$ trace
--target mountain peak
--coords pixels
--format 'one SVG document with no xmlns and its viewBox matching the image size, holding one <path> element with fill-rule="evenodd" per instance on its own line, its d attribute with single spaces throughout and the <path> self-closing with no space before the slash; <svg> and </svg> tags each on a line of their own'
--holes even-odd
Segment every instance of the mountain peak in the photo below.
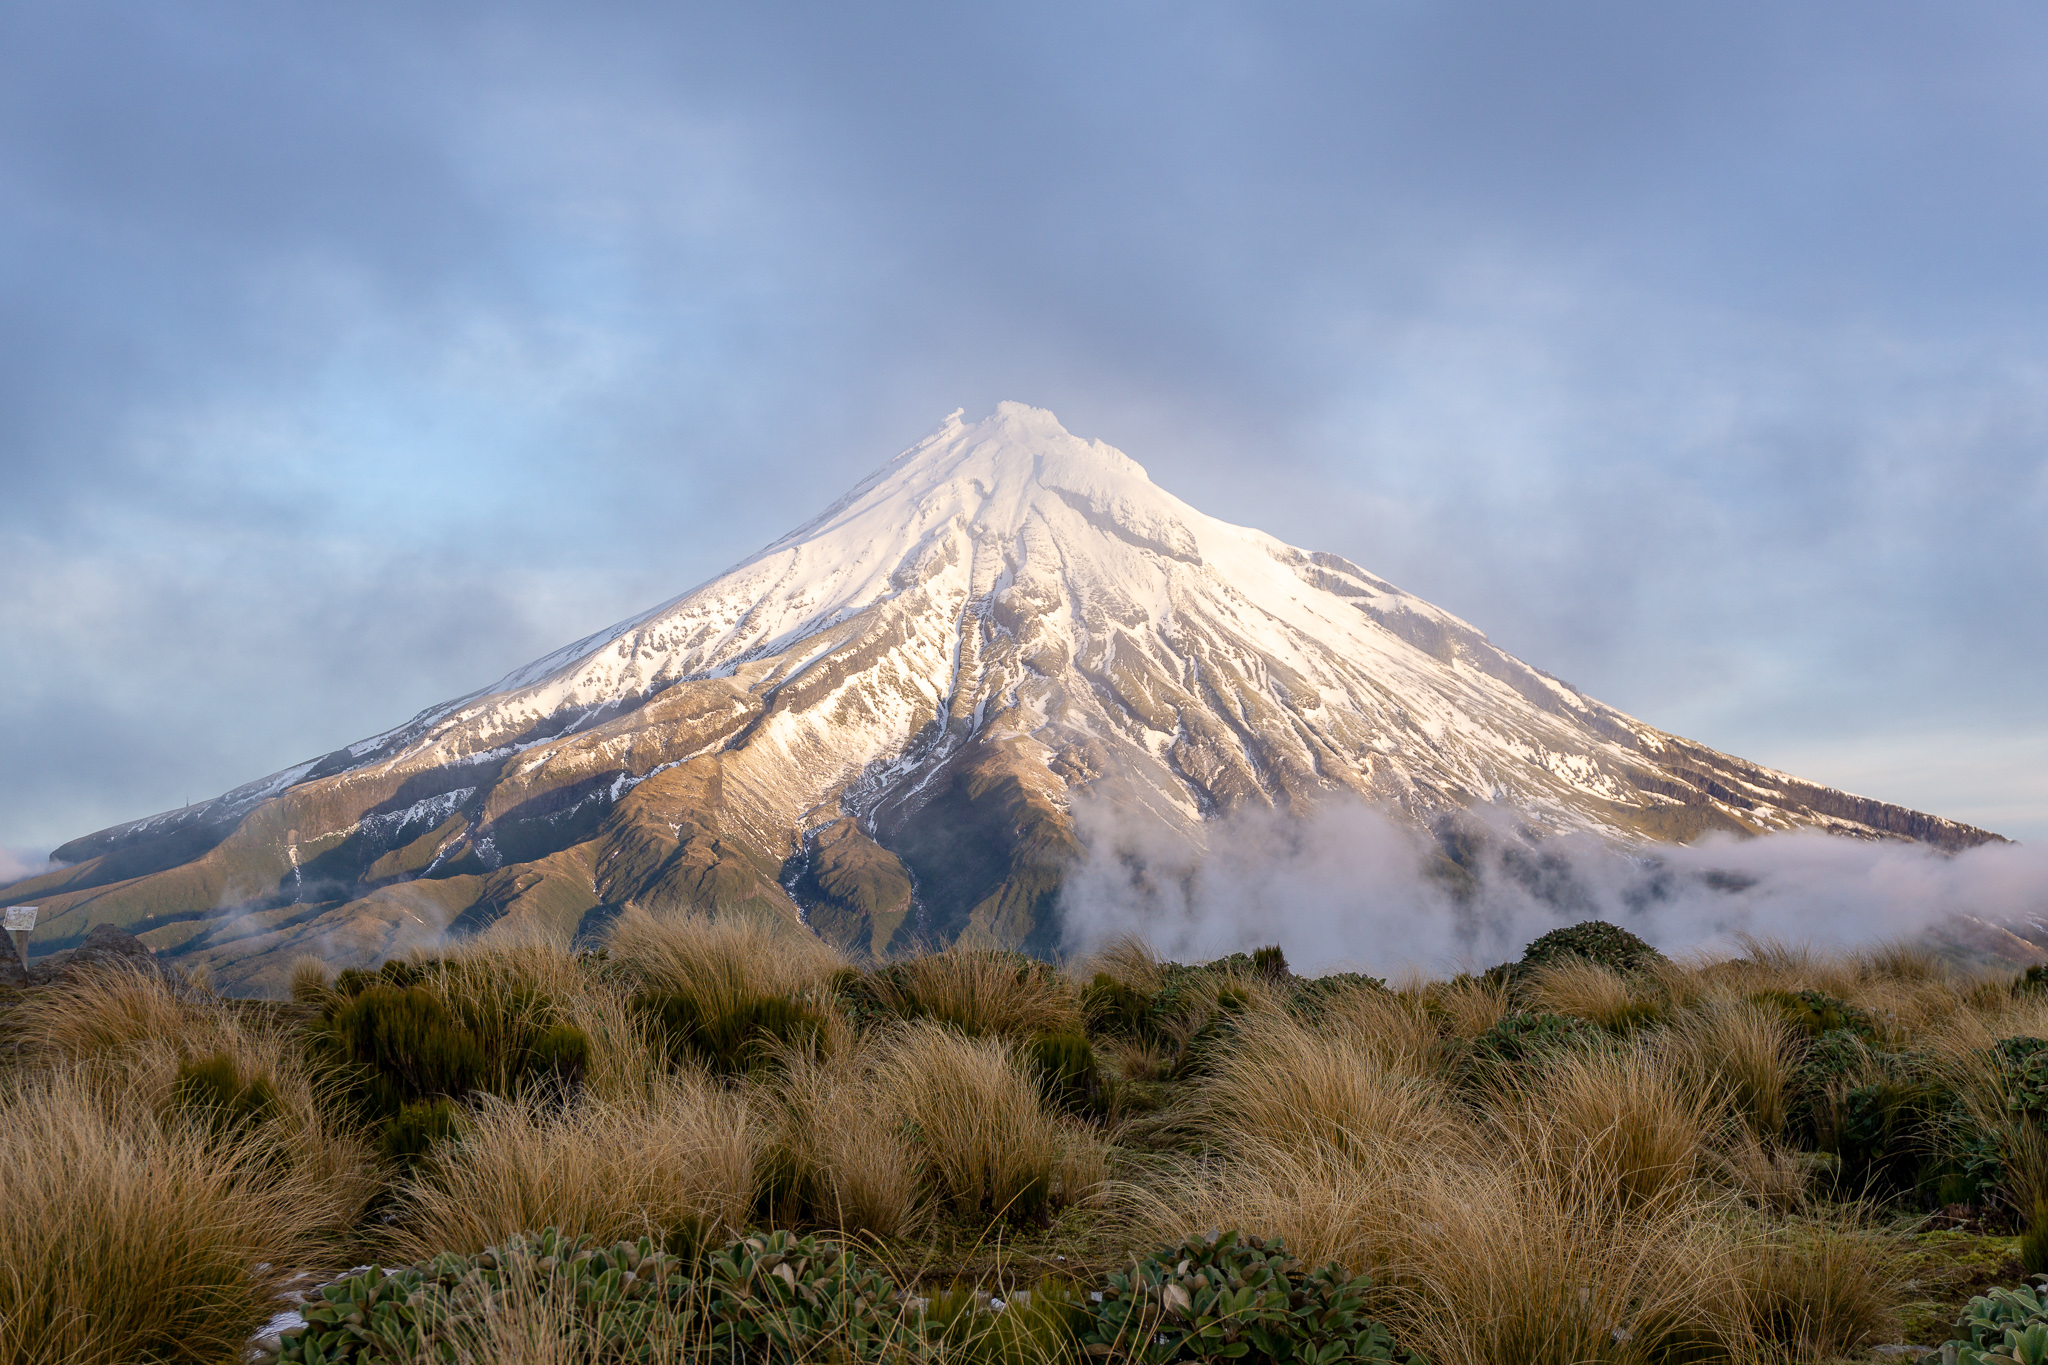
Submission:
<svg viewBox="0 0 2048 1365">
<path fill-rule="evenodd" d="M 705 584 L 387 732 L 197 806 L 91 835 L 57 851 L 71 867 L 11 890 L 45 905 L 39 940 L 58 947 L 98 922 L 141 925 L 149 945 L 240 984 L 280 984 L 294 954 L 316 947 L 364 958 L 502 920 L 570 938 L 628 904 L 781 915 L 859 950 L 958 940 L 1043 950 L 1057 945 L 1059 888 L 1083 849 L 1073 803 L 1091 793 L 1130 827 L 1164 828 L 1198 847 L 1209 817 L 1247 807 L 1300 811 L 1348 794 L 1429 823 L 1482 803 L 1515 808 L 1526 828 L 1587 831 L 1630 843 L 1804 827 L 1962 847 L 1996 836 L 1789 777 L 1654 729 L 1503 653 L 1473 627 L 1332 554 L 1309 553 L 1189 508 L 1116 448 L 1069 433 L 1051 412 L 1008 401 L 971 425 L 958 412 L 804 526 Z"/>
</svg>

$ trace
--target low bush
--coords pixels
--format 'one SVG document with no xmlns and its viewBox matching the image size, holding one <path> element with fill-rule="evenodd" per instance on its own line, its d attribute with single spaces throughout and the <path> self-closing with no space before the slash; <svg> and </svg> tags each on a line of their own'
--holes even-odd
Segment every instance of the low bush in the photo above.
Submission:
<svg viewBox="0 0 2048 1365">
<path fill-rule="evenodd" d="M 1606 1036 L 1597 1027 L 1578 1019 L 1558 1014 L 1516 1012 L 1503 1015 L 1491 1026 L 1472 1040 L 1453 1043 L 1447 1054 L 1455 1073 L 1480 1081 L 1510 1080 L 1517 1072 L 1542 1063 L 1560 1051 L 1592 1044 Z"/>
<path fill-rule="evenodd" d="M 1572 960 L 1584 961 L 1623 974 L 1643 972 L 1668 963 L 1668 959 L 1650 944 L 1625 929 L 1602 920 L 1589 920 L 1547 932 L 1529 944 L 1520 959 L 1520 966 L 1532 970 Z"/>
<path fill-rule="evenodd" d="M 672 1065 L 695 1063 L 718 1075 L 734 1075 L 766 1069 L 790 1051 L 815 1051 L 827 1025 L 824 1016 L 813 1007 L 784 996 L 765 996 L 733 1000 L 703 999 L 682 991 L 644 991 L 633 998 L 632 1007 L 658 1038 Z"/>
<path fill-rule="evenodd" d="M 1155 1035 L 1153 1015 L 1153 995 L 1101 971 L 1081 993 L 1081 1006 L 1087 1029 L 1098 1036 L 1144 1039 Z"/>
<path fill-rule="evenodd" d="M 1041 1092 L 1049 1103 L 1070 1113 L 1086 1115 L 1100 1112 L 1104 1106 L 1104 1087 L 1094 1050 L 1086 1035 L 1081 1033 L 1042 1034 L 1030 1041 L 1025 1050 L 1026 1061 L 1038 1077 Z"/>
<path fill-rule="evenodd" d="M 224 1053 L 217 1053 L 205 1059 L 182 1063 L 173 1088 L 173 1102 L 178 1108 L 196 1116 L 219 1137 L 233 1137 L 249 1131 L 280 1113 L 277 1091 L 266 1076 L 243 1077 L 232 1057 Z"/>
<path fill-rule="evenodd" d="M 1749 998 L 1751 1003 L 1775 1009 L 1794 1032 L 1813 1040 L 1835 1031 L 1845 1031 L 1866 1042 L 1875 1042 L 1878 1038 L 1876 1024 L 1866 1012 L 1845 1001 L 1813 989 L 1790 990 L 1773 989 L 1754 993 Z"/>
<path fill-rule="evenodd" d="M 1130 1270 L 1112 1274 L 1079 1338 L 1084 1353 L 1148 1363 L 1248 1360 L 1322 1365 L 1348 1365 L 1352 1362 L 1420 1361 L 1398 1348 L 1385 1327 L 1365 1314 L 1365 1292 L 1371 1284 L 1332 1262 L 1307 1273 L 1281 1242 L 1221 1231 L 1169 1246 L 1134 1262 Z"/>
</svg>

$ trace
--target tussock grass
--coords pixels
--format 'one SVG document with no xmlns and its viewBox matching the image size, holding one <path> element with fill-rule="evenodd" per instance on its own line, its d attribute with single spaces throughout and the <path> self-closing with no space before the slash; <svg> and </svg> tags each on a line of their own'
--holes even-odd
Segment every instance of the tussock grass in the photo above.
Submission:
<svg viewBox="0 0 2048 1365">
<path fill-rule="evenodd" d="M 1158 992 L 1165 983 L 1164 967 L 1141 938 L 1127 934 L 1114 938 L 1074 966 L 1073 975 L 1081 983 L 1088 983 L 1098 974 L 1105 974 L 1125 986 L 1150 994 Z"/>
<path fill-rule="evenodd" d="M 1850 961 L 1856 974 L 1863 980 L 1905 982 L 1948 986 L 1952 983 L 1953 970 L 1933 948 L 1899 939 L 1886 939 L 1850 955 Z"/>
<path fill-rule="evenodd" d="M 1718 1092 L 1756 1138 L 1771 1139 L 1784 1130 L 1795 1062 L 1792 1037 L 1780 1014 L 1771 1008 L 1741 1001 L 1710 1001 L 1676 1019 L 1667 1043 L 1689 1086 L 1700 1094 Z"/>
<path fill-rule="evenodd" d="M 292 963 L 289 976 L 288 997 L 296 1003 L 317 1006 L 324 1004 L 329 996 L 336 973 L 320 958 L 302 955 Z"/>
<path fill-rule="evenodd" d="M 1755 1339 L 1765 1352 L 1777 1357 L 1804 1361 L 1836 1359 L 1868 1345 L 1893 1340 L 1897 1319 L 1896 1306 L 1903 1293 L 1895 1243 L 1882 1235 L 1854 1227 L 1819 1225 L 1795 1226 L 1756 1240 L 1742 1248 L 1738 1274 L 1743 1301 Z"/>
<path fill-rule="evenodd" d="M 877 1086 L 891 1112 L 913 1128 L 936 1195 L 958 1213 L 1028 1218 L 1048 1207 L 1074 1203 L 1088 1196 L 1107 1176 L 1106 1158 L 1098 1138 L 1049 1112 L 1034 1081 L 1023 1072 L 1015 1045 L 1000 1037 L 970 1038 L 934 1021 L 912 1021 L 897 1028 L 885 1042 L 874 1069 Z"/>
<path fill-rule="evenodd" d="M 170 980 L 158 973 L 105 965 L 77 970 L 65 990 L 31 992 L 14 1002 L 7 1020 L 15 1042 L 28 1053 L 76 1061 L 115 1052 L 135 1044 L 180 1037 L 190 1028 L 207 1026 L 221 1013 L 210 994 L 183 981 Z"/>
<path fill-rule="evenodd" d="M 1533 1003 L 1547 1011 L 1578 1018 L 1615 1031 L 1629 1030 L 1655 1020 L 1663 1014 L 1661 1003 L 1650 993 L 1642 990 L 1612 970 L 1584 959 L 1569 958 L 1534 971 L 1525 988 Z"/>
<path fill-rule="evenodd" d="M 1505 1139 L 1517 1148 L 1520 1159 L 1545 1170 L 1557 1186 L 1592 1204 L 1634 1213 L 1678 1205 L 1701 1177 L 1718 1095 L 1689 1084 L 1683 1069 L 1650 1048 L 1576 1049 L 1563 1053 L 1539 1073 L 1515 1085 L 1501 1123 Z"/>
<path fill-rule="evenodd" d="M 779 1188 L 769 1191 L 783 1220 L 815 1222 L 841 1232 L 886 1237 L 903 1235 L 923 1220 L 926 1202 L 919 1174 L 919 1155 L 888 1093 L 875 1049 L 847 1047 L 825 1060 L 791 1053 L 755 1093 L 768 1132 L 770 1177 Z"/>
<path fill-rule="evenodd" d="M 654 914 L 634 905 L 619 916 L 608 939 L 611 960 L 647 988 L 688 995 L 716 1015 L 768 996 L 816 997 L 827 991 L 836 975 L 848 967 L 844 956 L 817 937 L 747 917 L 715 918 L 693 912 Z"/>
<path fill-rule="evenodd" d="M 1317 1030 L 1357 1052 L 1375 1059 L 1390 1070 L 1420 1076 L 1433 1074 L 1439 1068 L 1442 1040 L 1438 1019 L 1431 1014 L 1424 999 L 1417 993 L 1358 988 L 1336 994 L 1324 1001 Z"/>
<path fill-rule="evenodd" d="M 313 1230 L 329 1220 L 319 1194 L 302 1181 L 278 1179 L 276 1139 L 260 1134 L 224 1141 L 197 1123 L 168 1122 L 120 1101 L 118 1078 L 67 1067 L 15 1078 L 0 1088 L 0 1277 L 0 1359 L 88 1365 L 127 1365 L 139 1360 L 204 1361 L 235 1359 L 248 1338 L 270 1315 L 274 1285 L 258 1265 L 283 1266 L 318 1254 L 322 1245 Z"/>
<path fill-rule="evenodd" d="M 1425 998 L 1431 1010 L 1441 1017 L 1452 1036 L 1469 1039 L 1483 1035 L 1507 1014 L 1510 1006 L 1505 988 L 1476 977 L 1465 976 L 1426 988 Z"/>
<path fill-rule="evenodd" d="M 1247 1140 L 1282 1148 L 1326 1147 L 1360 1156 L 1395 1157 L 1457 1143 L 1460 1125 L 1441 1082 L 1428 1076 L 1428 1057 L 1416 1049 L 1421 1037 L 1408 1010 L 1395 1001 L 1380 1016 L 1401 1026 L 1385 1034 L 1373 1028 L 1377 1018 L 1363 1010 L 1313 1026 L 1283 1014 L 1254 1014 L 1244 1021 L 1238 1045 L 1217 1057 L 1206 1083 L 1196 1088 L 1170 1119 L 1181 1131 L 1207 1136 L 1222 1151 Z"/>
<path fill-rule="evenodd" d="M 1290 1248 L 1311 1262 L 1332 1258 L 1375 1275 L 1371 1310 L 1440 1365 L 1495 1365 L 1736 1358 L 1749 1333 L 1738 1282 L 1739 1248 L 1719 1206 L 1686 1199 L 1644 1216 L 1622 1217 L 1579 1196 L 1593 1177 L 1559 1169 L 1525 1147 L 1401 1150 L 1392 1142 L 1340 1151 L 1328 1144 L 1281 1146 L 1254 1140 L 1224 1161 L 1187 1165 L 1170 1178 L 1118 1188 L 1118 1204 L 1156 1241 L 1215 1226 L 1253 1226 L 1285 1237 Z M 1697 1354 L 1674 1354 L 1685 1343 Z"/>
<path fill-rule="evenodd" d="M 607 1240 L 678 1234 L 692 1240 L 728 1234 L 745 1224 L 752 1202 L 762 1133 L 744 1100 L 702 1075 L 683 1072 L 654 1081 L 644 1095 L 615 1100 L 590 1099 L 570 1108 L 545 1095 L 475 1101 L 458 1138 L 436 1145 L 418 1172 L 400 1187 L 401 1220 L 393 1245 L 398 1254 L 417 1259 L 444 1250 L 475 1252 L 511 1234 L 550 1226 Z"/>
<path fill-rule="evenodd" d="M 871 978 L 870 986 L 883 1006 L 904 1018 L 937 1020 L 971 1036 L 1022 1038 L 1035 1034 L 1079 1031 L 1084 1026 L 1080 1002 L 1073 984 L 1043 964 L 1010 952 L 956 947 L 895 962 Z"/>
</svg>

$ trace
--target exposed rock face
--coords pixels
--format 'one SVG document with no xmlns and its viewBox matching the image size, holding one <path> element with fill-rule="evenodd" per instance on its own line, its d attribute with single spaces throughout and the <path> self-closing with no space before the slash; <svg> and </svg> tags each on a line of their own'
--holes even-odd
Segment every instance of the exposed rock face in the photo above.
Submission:
<svg viewBox="0 0 2048 1365">
<path fill-rule="evenodd" d="M 1684 840 L 1713 829 L 1758 832 L 1803 827 L 1961 848 L 1996 835 L 1817 786 L 1658 731 L 1503 653 L 1474 628 L 1347 562 L 1204 516 L 1158 488 L 1120 451 L 1067 434 L 1048 413 L 1008 403 L 971 427 L 953 418 L 808 524 L 716 580 L 390 731 L 206 803 L 84 837 L 56 852 L 75 865 L 10 892 L 45 906 L 38 941 L 61 947 L 100 922 L 130 926 L 168 959 L 209 963 L 223 984 L 275 989 L 297 953 L 361 960 L 442 934 L 510 920 L 568 935 L 598 928 L 623 905 L 696 906 L 784 917 L 861 951 L 954 940 L 1049 948 L 1061 877 L 1078 854 L 1070 803 L 1083 790 L 1198 837 L 1205 818 L 1250 804 L 1296 810 L 1351 792 L 1424 822 L 1482 801 L 1516 806 L 1538 827 L 1593 830 L 1619 840 Z"/>
<path fill-rule="evenodd" d="M 168 977 L 176 975 L 156 961 L 149 947 L 133 935 L 111 923 L 103 923 L 94 926 L 83 938 L 78 947 L 33 959 L 25 971 L 9 942 L 0 971 L 0 985 L 17 986 L 60 984 L 79 971 L 110 968 L 160 973 Z"/>
</svg>

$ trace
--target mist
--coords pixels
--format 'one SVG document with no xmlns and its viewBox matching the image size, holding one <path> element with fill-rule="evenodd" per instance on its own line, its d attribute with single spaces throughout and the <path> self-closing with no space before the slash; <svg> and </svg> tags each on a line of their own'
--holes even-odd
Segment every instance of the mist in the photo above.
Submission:
<svg viewBox="0 0 2048 1365">
<path fill-rule="evenodd" d="M 59 865 L 53 862 L 45 851 L 19 848 L 0 847 L 0 888 L 49 872 Z"/>
<path fill-rule="evenodd" d="M 1667 952 L 1733 953 L 1745 935 L 1826 949 L 1918 936 L 1960 914 L 2016 927 L 2048 917 L 2048 850 L 2020 844 L 1990 844 L 1952 855 L 1918 844 L 1860 841 L 1811 831 L 1746 838 L 1712 834 L 1692 844 L 1623 851 L 1590 835 L 1536 837 L 1513 812 L 1483 808 L 1470 815 L 1464 869 L 1445 857 L 1439 840 L 1359 801 L 1335 802 L 1307 818 L 1267 811 L 1242 812 L 1204 825 L 1194 838 L 1158 825 L 1139 825 L 1110 802 L 1083 800 L 1074 811 L 1087 856 L 1062 893 L 1067 952 L 1081 954 L 1120 934 L 1137 934 L 1168 960 L 1198 961 L 1277 942 L 1299 973 L 1362 970 L 1380 974 L 1474 970 L 1517 957 L 1528 941 L 1560 925 L 1597 917 L 1621 925 Z"/>
</svg>

